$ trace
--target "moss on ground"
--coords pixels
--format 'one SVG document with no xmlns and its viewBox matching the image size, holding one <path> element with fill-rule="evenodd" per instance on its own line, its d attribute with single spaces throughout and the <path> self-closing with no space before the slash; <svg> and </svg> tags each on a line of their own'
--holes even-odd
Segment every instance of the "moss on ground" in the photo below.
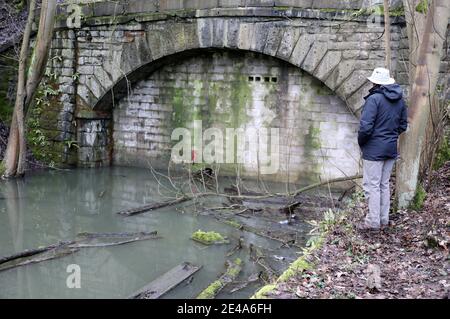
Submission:
<svg viewBox="0 0 450 319">
<path fill-rule="evenodd" d="M 235 228 L 239 229 L 243 226 L 241 224 L 234 220 L 225 220 L 224 223 Z"/>
<path fill-rule="evenodd" d="M 205 232 L 201 230 L 199 230 L 193 233 L 191 238 L 196 241 L 200 242 L 207 245 L 218 244 L 226 243 L 227 241 L 225 237 L 220 234 L 216 232 L 210 231 L 212 232 Z"/>
<path fill-rule="evenodd" d="M 238 258 L 232 263 L 228 261 L 228 266 L 227 270 L 224 275 L 223 275 L 218 279 L 212 283 L 197 296 L 197 299 L 213 299 L 220 291 L 224 287 L 229 283 L 233 281 L 237 278 L 240 273 L 242 269 L 242 260 Z"/>
<path fill-rule="evenodd" d="M 416 193 L 410 205 L 410 209 L 417 211 L 421 210 L 422 208 L 427 195 L 427 193 L 424 188 L 422 184 L 419 184 L 417 188 Z"/>
<path fill-rule="evenodd" d="M 315 252 L 322 248 L 329 233 L 337 226 L 345 222 L 347 213 L 348 215 L 351 210 L 346 210 L 341 213 L 339 219 L 334 212 L 333 214 L 333 218 L 330 218 L 330 212 L 326 212 L 324 215 L 324 219 L 316 224 L 318 234 L 314 236 L 314 240 L 309 240 L 310 244 L 307 248 L 303 250 L 303 254 L 295 261 L 288 268 L 276 281 L 261 288 L 252 296 L 252 299 L 265 299 L 269 298 L 269 294 L 277 288 L 278 284 L 289 281 L 292 277 L 300 275 L 306 270 L 314 269 L 315 265 L 310 260 L 310 256 Z M 362 200 L 362 198 L 359 193 L 355 193 L 352 200 L 349 202 L 347 207 L 350 208 L 358 202 Z M 351 231 L 352 227 L 348 230 Z"/>
<path fill-rule="evenodd" d="M 216 280 L 211 284 L 197 296 L 197 299 L 213 299 L 218 291 L 223 288 L 223 284 L 221 280 Z"/>
<path fill-rule="evenodd" d="M 271 292 L 275 290 L 277 286 L 276 284 L 271 284 L 267 285 L 258 290 L 255 294 L 251 299 L 265 299 L 269 298 L 266 296 Z"/>
<path fill-rule="evenodd" d="M 433 169 L 437 170 L 443 166 L 446 162 L 450 160 L 450 139 L 448 136 L 444 136 L 443 140 L 440 146 L 436 155 L 434 166 Z"/>
</svg>

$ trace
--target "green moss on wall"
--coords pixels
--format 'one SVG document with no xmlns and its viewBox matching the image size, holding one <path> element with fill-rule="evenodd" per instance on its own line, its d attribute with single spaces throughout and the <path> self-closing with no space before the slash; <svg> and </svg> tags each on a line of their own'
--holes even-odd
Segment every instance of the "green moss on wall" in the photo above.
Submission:
<svg viewBox="0 0 450 319">
<path fill-rule="evenodd" d="M 0 57 L 0 74 L 1 72 L 0 81 L 0 120 L 8 125 L 10 123 L 13 111 L 15 96 L 15 89 L 17 73 L 17 63 L 14 58 L 12 52 L 7 52 Z"/>
<path fill-rule="evenodd" d="M 40 84 L 36 95 L 35 100 L 31 106 L 27 124 L 28 128 L 27 133 L 27 142 L 35 158 L 40 161 L 50 166 L 61 166 L 64 161 L 63 156 L 65 152 L 66 143 L 58 140 L 61 133 L 58 127 L 59 116 L 62 106 L 59 100 L 60 95 L 59 90 L 59 86 L 57 82 L 54 78 L 44 77 Z"/>
<path fill-rule="evenodd" d="M 188 110 L 189 105 L 185 102 L 184 95 L 184 90 L 181 88 L 175 88 L 175 86 L 172 90 L 172 103 L 173 109 L 172 124 L 173 128 L 177 128 L 186 127 L 189 116 L 189 108 Z"/>
<path fill-rule="evenodd" d="M 313 150 L 317 150 L 321 148 L 320 131 L 320 129 L 315 127 L 313 123 L 311 123 L 309 127 L 308 132 L 305 136 L 305 156 L 312 157 L 310 156 L 314 156 L 311 154 Z"/>
<path fill-rule="evenodd" d="M 415 9 L 416 11 L 420 13 L 425 14 L 428 12 L 428 0 L 423 0 L 419 2 Z"/>
<path fill-rule="evenodd" d="M 247 77 L 243 75 L 241 71 L 243 66 L 243 62 L 233 64 L 235 69 L 231 79 L 231 94 L 230 98 L 231 106 L 230 122 L 234 128 L 239 128 L 248 121 L 248 117 L 246 111 L 248 104 L 252 97 L 252 88 L 251 88 Z"/>
</svg>

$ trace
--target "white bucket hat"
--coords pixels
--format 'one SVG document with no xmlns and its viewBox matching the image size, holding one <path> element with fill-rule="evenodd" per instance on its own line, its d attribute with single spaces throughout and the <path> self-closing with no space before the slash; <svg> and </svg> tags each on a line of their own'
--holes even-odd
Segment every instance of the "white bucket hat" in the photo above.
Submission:
<svg viewBox="0 0 450 319">
<path fill-rule="evenodd" d="M 388 69 L 384 68 L 376 68 L 373 72 L 372 76 L 367 78 L 369 79 L 368 80 L 375 84 L 383 85 L 387 85 L 394 84 L 396 80 L 390 77 L 390 72 Z"/>
</svg>

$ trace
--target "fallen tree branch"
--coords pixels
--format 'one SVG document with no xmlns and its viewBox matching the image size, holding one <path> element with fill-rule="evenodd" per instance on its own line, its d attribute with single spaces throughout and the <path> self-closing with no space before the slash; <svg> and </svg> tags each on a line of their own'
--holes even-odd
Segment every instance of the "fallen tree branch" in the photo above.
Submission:
<svg viewBox="0 0 450 319">
<path fill-rule="evenodd" d="M 295 196 L 306 191 L 326 185 L 331 184 L 348 181 L 351 181 L 363 178 L 363 176 L 361 175 L 357 175 L 355 176 L 349 177 L 345 177 L 328 180 L 324 182 L 320 182 L 301 188 L 295 191 L 291 196 Z"/>
<path fill-rule="evenodd" d="M 226 194 L 214 193 L 209 192 L 196 194 L 192 196 L 184 195 L 184 196 L 174 200 L 164 202 L 156 203 L 144 206 L 126 210 L 116 213 L 124 216 L 133 216 L 162 208 L 179 204 L 188 201 L 197 199 L 203 197 L 215 196 L 224 197 L 228 198 L 229 200 L 238 199 L 264 199 L 274 197 L 294 197 L 304 192 L 326 185 L 340 182 L 356 180 L 362 178 L 362 175 L 358 175 L 356 176 L 339 178 L 328 180 L 324 182 L 320 182 L 307 186 L 297 190 L 293 194 L 280 193 L 260 195 L 230 195 Z M 296 202 L 284 207 L 284 208 L 290 211 L 294 208 L 300 204 L 300 202 Z M 252 194 L 256 194 L 258 193 L 252 192 Z"/>
<path fill-rule="evenodd" d="M 178 199 L 164 202 L 156 203 L 136 208 L 125 210 L 117 213 L 117 214 L 125 216 L 132 216 L 144 213 L 158 209 L 175 205 L 193 199 L 184 195 L 183 197 L 179 198 Z"/>
<path fill-rule="evenodd" d="M 9 269 L 34 263 L 37 263 L 54 259 L 72 254 L 78 251 L 82 248 L 92 248 L 116 246 L 144 240 L 155 239 L 159 239 L 156 232 L 140 232 L 138 233 L 115 233 L 95 234 L 83 233 L 77 236 L 77 239 L 73 241 L 65 241 L 45 247 L 29 250 L 8 256 L 0 258 L 0 271 L 4 271 Z M 116 238 L 126 239 L 115 242 L 113 240 Z M 95 242 L 96 240 L 100 240 L 100 242 Z"/>
<path fill-rule="evenodd" d="M 242 267 L 242 262 L 240 259 L 236 259 L 234 262 L 226 261 L 227 268 L 226 272 L 222 276 L 212 283 L 204 290 L 197 296 L 197 299 L 214 299 L 221 290 L 231 283 L 237 278 L 241 271 Z"/>
</svg>

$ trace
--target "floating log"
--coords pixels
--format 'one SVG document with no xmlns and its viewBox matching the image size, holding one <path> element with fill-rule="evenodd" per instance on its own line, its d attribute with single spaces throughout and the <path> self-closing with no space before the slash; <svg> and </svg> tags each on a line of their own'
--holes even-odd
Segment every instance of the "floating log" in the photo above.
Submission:
<svg viewBox="0 0 450 319">
<path fill-rule="evenodd" d="M 284 240 L 281 238 L 276 237 L 270 234 L 270 232 L 266 230 L 257 228 L 246 224 L 240 223 L 226 217 L 223 217 L 219 215 L 216 215 L 215 218 L 219 221 L 243 231 L 252 233 L 261 237 L 267 238 L 271 240 L 277 241 L 288 247 L 290 246 L 302 249 L 303 248 L 305 248 L 300 245 L 297 245 L 295 241 L 289 240 Z"/>
<path fill-rule="evenodd" d="M 153 239 L 158 239 L 157 232 L 140 232 L 138 233 L 103 233 L 98 234 L 82 233 L 78 235 L 76 240 L 72 241 L 65 241 L 45 247 L 29 250 L 8 256 L 0 258 L 0 271 L 4 271 L 9 269 L 34 263 L 37 263 L 63 257 L 77 252 L 82 248 L 88 248 L 107 247 L 120 245 L 138 241 Z M 113 241 L 119 237 L 120 241 Z"/>
<path fill-rule="evenodd" d="M 190 198 L 188 197 L 181 197 L 181 198 L 174 200 L 163 202 L 151 204 L 136 208 L 126 210 L 118 212 L 117 214 L 125 216 L 132 216 L 145 213 L 151 211 L 162 208 L 175 205 L 190 200 Z"/>
<path fill-rule="evenodd" d="M 226 272 L 222 275 L 215 281 L 212 283 L 204 290 L 197 296 L 197 299 L 214 299 L 221 290 L 231 283 L 237 278 L 241 271 L 242 267 L 242 262 L 240 259 L 236 259 L 234 262 L 228 261 L 226 262 L 227 268 Z"/>
<path fill-rule="evenodd" d="M 230 289 L 230 294 L 232 294 L 245 288 L 252 283 L 253 283 L 259 280 L 262 274 L 262 272 L 254 274 L 253 274 L 249 276 L 249 277 L 246 281 L 239 283 L 231 290 Z"/>
<path fill-rule="evenodd" d="M 201 267 L 193 265 L 187 262 L 179 265 L 170 270 L 169 271 L 139 290 L 128 297 L 128 299 L 157 299 L 165 294 L 190 277 L 195 273 L 201 269 Z"/>
<path fill-rule="evenodd" d="M 76 252 L 80 249 L 76 248 L 71 248 L 62 243 L 58 245 L 51 248 L 45 249 L 41 252 L 37 252 L 33 254 L 27 256 L 10 258 L 6 257 L 5 260 L 9 260 L 0 264 L 0 271 L 4 271 L 13 268 L 41 262 L 67 256 Z"/>
<path fill-rule="evenodd" d="M 57 245 L 53 245 L 36 249 L 31 249 L 8 256 L 7 256 L 0 258 L 0 265 L 1 265 L 7 262 L 21 258 L 30 257 L 47 251 L 51 249 L 55 248 L 60 244 L 55 244 Z M 68 243 L 73 243 L 71 242 L 65 242 Z"/>
</svg>

